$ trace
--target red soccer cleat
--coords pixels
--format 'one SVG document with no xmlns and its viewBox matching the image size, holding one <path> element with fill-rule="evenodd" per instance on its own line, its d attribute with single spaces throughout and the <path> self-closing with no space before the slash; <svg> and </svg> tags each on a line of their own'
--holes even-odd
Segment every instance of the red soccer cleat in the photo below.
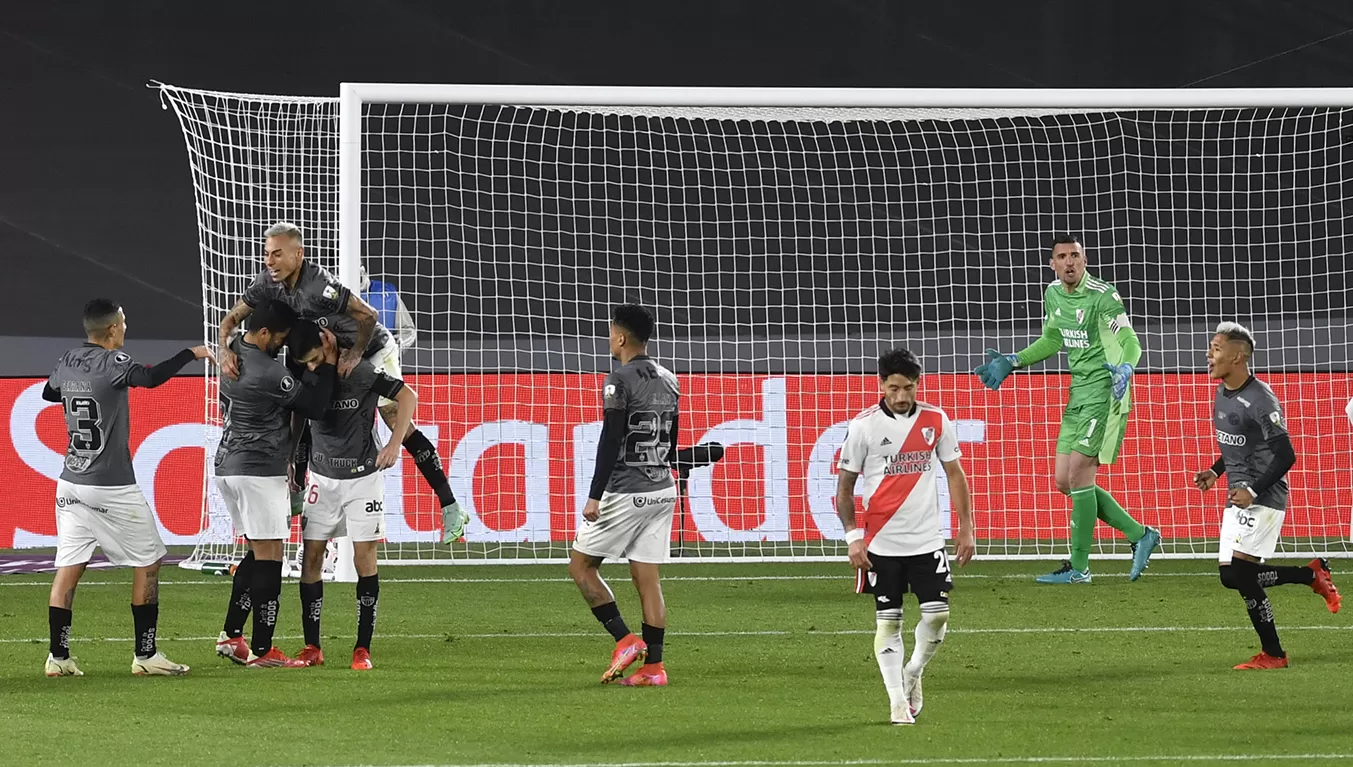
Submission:
<svg viewBox="0 0 1353 767">
<path fill-rule="evenodd" d="M 221 632 L 216 643 L 216 653 L 220 656 L 226 658 L 236 664 L 243 665 L 248 662 L 250 655 L 250 649 L 246 640 L 242 637 L 229 638 L 225 632 Z"/>
<path fill-rule="evenodd" d="M 1315 558 L 1307 565 L 1314 573 L 1314 579 L 1311 585 L 1313 591 L 1324 598 L 1328 609 L 1332 613 L 1338 613 L 1341 605 L 1341 596 L 1333 583 L 1327 558 Z"/>
<path fill-rule="evenodd" d="M 642 666 L 633 674 L 619 682 L 620 686 L 638 687 L 643 686 L 667 686 L 668 681 L 663 664 L 659 662 L 652 664 L 646 664 Z"/>
<path fill-rule="evenodd" d="M 318 646 L 307 644 L 303 650 L 295 657 L 296 660 L 304 662 L 306 666 L 320 666 L 324 664 L 324 659 L 322 651 Z"/>
<path fill-rule="evenodd" d="M 353 670 L 371 670 L 373 667 L 368 648 L 355 648 L 353 655 L 353 659 L 350 668 Z"/>
<path fill-rule="evenodd" d="M 246 664 L 246 668 L 302 668 L 308 665 L 302 660 L 290 658 L 280 651 L 277 647 L 272 647 L 265 655 L 251 658 Z"/>
<path fill-rule="evenodd" d="M 1253 657 L 1247 662 L 1235 666 L 1234 669 L 1238 670 L 1261 669 L 1276 669 L 1288 667 L 1289 663 L 1287 657 L 1278 658 L 1270 655 L 1265 652 L 1261 652 Z"/>
<path fill-rule="evenodd" d="M 601 684 L 608 684 L 621 676 L 629 666 L 636 662 L 642 663 L 647 655 L 647 646 L 639 637 L 631 633 L 617 642 L 613 652 L 610 666 L 601 678 Z"/>
</svg>

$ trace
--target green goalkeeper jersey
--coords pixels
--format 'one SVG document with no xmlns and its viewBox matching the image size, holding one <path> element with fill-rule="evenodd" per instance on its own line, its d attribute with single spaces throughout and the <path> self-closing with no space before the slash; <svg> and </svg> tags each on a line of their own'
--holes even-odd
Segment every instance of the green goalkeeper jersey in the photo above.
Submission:
<svg viewBox="0 0 1353 767">
<path fill-rule="evenodd" d="M 1032 345 L 1017 353 L 1019 367 L 1025 367 L 1051 357 L 1063 348 L 1067 350 L 1072 378 L 1069 406 L 1111 401 L 1112 377 L 1105 364 L 1116 365 L 1126 363 L 1135 367 L 1141 356 L 1142 350 L 1120 296 L 1115 287 L 1087 273 L 1076 288 L 1068 294 L 1060 280 L 1054 280 L 1045 291 L 1045 317 L 1042 335 Z M 1121 413 L 1130 409 L 1130 388 L 1121 401 L 1114 403 Z"/>
</svg>

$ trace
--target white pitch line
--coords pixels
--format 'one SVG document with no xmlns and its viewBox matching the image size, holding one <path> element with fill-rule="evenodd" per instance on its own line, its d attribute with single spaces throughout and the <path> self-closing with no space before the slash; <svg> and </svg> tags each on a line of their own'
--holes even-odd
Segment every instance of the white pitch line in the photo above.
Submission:
<svg viewBox="0 0 1353 767">
<path fill-rule="evenodd" d="M 975 757 L 907 757 L 904 764 L 912 765 L 1024 764 L 1103 763 L 1108 764 L 1164 762 L 1169 763 L 1205 762 L 1339 761 L 1353 759 L 1353 754 L 1189 754 L 1183 755 L 1077 756 L 1019 756 Z M 401 767 L 862 767 L 872 765 L 899 764 L 898 760 L 736 760 L 581 763 L 497 763 L 405 765 Z"/>
</svg>

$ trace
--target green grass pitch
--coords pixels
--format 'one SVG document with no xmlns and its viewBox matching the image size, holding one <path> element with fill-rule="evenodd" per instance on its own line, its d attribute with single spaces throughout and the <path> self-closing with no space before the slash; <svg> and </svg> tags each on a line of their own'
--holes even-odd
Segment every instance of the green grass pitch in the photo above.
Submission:
<svg viewBox="0 0 1353 767">
<path fill-rule="evenodd" d="M 45 679 L 47 575 L 0 578 L 0 765 L 277 765 L 678 764 L 691 765 L 1028 764 L 1315 764 L 1353 763 L 1353 608 L 1333 616 L 1306 586 L 1269 589 L 1292 668 L 1265 672 L 1232 671 L 1258 649 L 1239 596 L 1220 587 L 1211 561 L 1158 561 L 1139 583 L 1126 581 L 1126 561 L 1101 562 L 1091 586 L 1047 587 L 1031 581 L 1048 563 L 979 562 L 957 572 L 949 637 L 926 673 L 926 706 L 916 727 L 889 727 L 887 701 L 872 654 L 873 604 L 852 592 L 845 564 L 684 564 L 667 567 L 669 689 L 627 689 L 597 684 L 612 646 L 559 566 L 386 568 L 371 673 L 348 670 L 355 619 L 352 584 L 326 584 L 324 668 L 248 671 L 217 658 L 212 649 L 228 593 L 228 579 L 165 568 L 159 645 L 169 656 L 194 668 L 183 678 L 132 678 L 128 572 L 90 572 L 76 596 L 73 650 L 86 677 Z M 284 585 L 279 645 L 292 654 L 300 648 L 297 584 Z M 631 628 L 641 621 L 623 565 L 604 567 Z M 915 602 L 908 601 L 906 643 L 911 649 Z"/>
</svg>

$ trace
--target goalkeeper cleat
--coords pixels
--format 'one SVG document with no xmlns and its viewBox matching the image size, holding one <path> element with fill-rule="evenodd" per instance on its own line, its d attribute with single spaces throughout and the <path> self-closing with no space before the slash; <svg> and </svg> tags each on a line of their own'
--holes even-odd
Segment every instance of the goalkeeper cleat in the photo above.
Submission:
<svg viewBox="0 0 1353 767">
<path fill-rule="evenodd" d="M 371 670 L 373 667 L 368 649 L 359 647 L 354 649 L 352 662 L 350 668 L 353 670 Z"/>
<path fill-rule="evenodd" d="M 458 502 L 454 502 L 442 508 L 443 533 L 442 542 L 448 544 L 458 540 L 464 536 L 465 528 L 469 521 L 469 515 L 462 508 Z"/>
<path fill-rule="evenodd" d="M 190 670 L 189 666 L 177 663 L 169 659 L 161 653 L 157 652 L 153 656 L 146 658 L 134 657 L 132 664 L 132 674 L 140 676 L 150 675 L 169 676 L 179 676 L 187 674 Z"/>
<path fill-rule="evenodd" d="M 611 664 L 601 678 L 601 684 L 608 684 L 620 677 L 629 666 L 637 662 L 643 663 L 647 656 L 647 645 L 632 632 L 617 642 L 611 658 Z"/>
<path fill-rule="evenodd" d="M 1148 567 L 1150 558 L 1161 542 L 1161 535 L 1158 529 L 1147 526 L 1143 535 L 1133 546 L 1133 555 L 1132 564 L 1129 575 L 1129 581 L 1136 581 Z"/>
<path fill-rule="evenodd" d="M 1092 579 L 1088 567 L 1084 572 L 1074 569 L 1069 561 L 1063 561 L 1062 567 L 1052 573 L 1038 576 L 1036 582 L 1042 584 L 1065 584 L 1090 583 Z"/>
<path fill-rule="evenodd" d="M 294 658 L 297 660 L 302 661 L 308 666 L 320 666 L 324 664 L 324 659 L 322 651 L 320 647 L 313 645 L 306 645 L 304 649 Z"/>
<path fill-rule="evenodd" d="M 246 664 L 246 668 L 302 668 L 308 665 L 302 660 L 290 658 L 283 653 L 277 647 L 273 647 L 264 656 L 256 656 L 252 655 Z"/>
<path fill-rule="evenodd" d="M 1279 658 L 1262 651 L 1254 656 L 1247 662 L 1236 665 L 1234 669 L 1239 670 L 1262 669 L 1274 669 L 1287 668 L 1289 664 L 1287 656 Z"/>
<path fill-rule="evenodd" d="M 1341 604 L 1341 596 L 1332 580 L 1328 560 L 1323 558 L 1315 558 L 1307 565 L 1314 573 L 1314 578 L 1311 587 L 1314 592 L 1324 598 L 1329 612 L 1338 614 Z"/>
<path fill-rule="evenodd" d="M 49 677 L 72 676 L 83 676 L 83 672 L 78 668 L 73 657 L 69 657 L 64 659 L 56 659 L 50 653 L 45 664 L 45 675 Z"/>
<path fill-rule="evenodd" d="M 628 677 L 620 681 L 618 685 L 632 687 L 653 686 L 664 687 L 668 685 L 668 680 L 663 663 L 659 662 L 654 664 L 645 664 Z"/>
<path fill-rule="evenodd" d="M 891 713 L 890 722 L 894 725 L 910 725 L 915 724 L 915 718 L 908 703 L 904 701 L 892 706 L 891 707 Z"/>
<path fill-rule="evenodd" d="M 219 635 L 216 645 L 216 654 L 240 665 L 246 664 L 250 658 L 250 650 L 247 641 L 242 637 L 230 638 L 223 630 Z"/>
<path fill-rule="evenodd" d="M 914 718 L 918 716 L 922 709 L 923 705 L 922 680 L 921 674 L 911 675 L 905 666 L 903 671 L 905 684 L 907 692 L 907 699 L 911 714 Z"/>
</svg>

